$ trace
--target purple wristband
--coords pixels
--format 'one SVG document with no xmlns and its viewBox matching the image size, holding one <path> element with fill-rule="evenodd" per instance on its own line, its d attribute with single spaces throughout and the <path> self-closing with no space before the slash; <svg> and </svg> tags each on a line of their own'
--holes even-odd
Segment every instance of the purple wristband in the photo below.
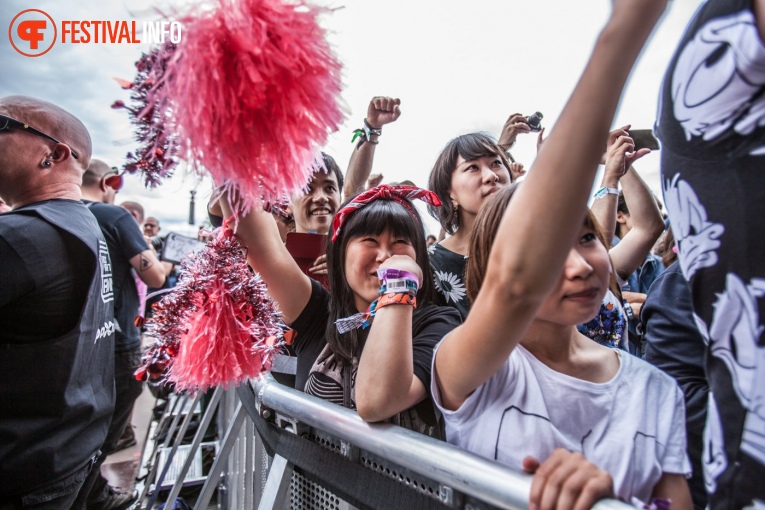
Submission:
<svg viewBox="0 0 765 510">
<path fill-rule="evenodd" d="M 384 269 L 378 269 L 377 272 L 378 277 L 382 285 L 387 285 L 387 280 L 402 279 L 406 279 L 414 281 L 419 289 L 419 280 L 417 276 L 412 273 L 407 271 L 389 268 Z"/>
</svg>

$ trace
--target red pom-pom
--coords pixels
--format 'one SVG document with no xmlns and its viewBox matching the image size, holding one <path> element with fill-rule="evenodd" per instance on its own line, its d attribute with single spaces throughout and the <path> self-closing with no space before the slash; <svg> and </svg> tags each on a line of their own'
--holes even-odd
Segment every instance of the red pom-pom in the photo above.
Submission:
<svg viewBox="0 0 765 510">
<path fill-rule="evenodd" d="M 114 78 L 122 87 L 130 89 L 133 106 L 127 106 L 121 101 L 116 101 L 111 107 L 116 109 L 123 108 L 128 111 L 132 122 L 136 128 L 135 135 L 140 144 L 135 154 L 128 152 L 123 169 L 129 173 L 142 172 L 146 186 L 155 187 L 164 179 L 170 177 L 179 160 L 177 156 L 180 148 L 172 117 L 172 105 L 162 92 L 164 75 L 169 61 L 173 56 L 176 48 L 174 44 L 167 43 L 142 56 L 136 64 L 138 72 L 134 82 Z"/>
<path fill-rule="evenodd" d="M 253 352 L 251 334 L 246 323 L 247 307 L 235 302 L 221 279 L 215 279 L 209 292 L 205 297 L 205 303 L 191 318 L 188 331 L 180 338 L 180 350 L 174 362 L 170 378 L 179 389 L 194 388 L 204 389 L 212 386 L 245 380 L 256 376 L 271 367 L 264 365 L 263 352 Z M 262 340 L 267 345 L 268 337 Z"/>
<path fill-rule="evenodd" d="M 174 50 L 158 50 L 154 58 L 144 60 L 162 71 L 153 75 L 145 103 L 172 113 L 172 123 L 159 116 L 179 136 L 180 152 L 193 168 L 209 171 L 216 182 L 237 185 L 242 196 L 270 201 L 306 185 L 320 147 L 342 122 L 344 115 L 338 101 L 341 85 L 340 64 L 329 48 L 316 17 L 327 10 L 309 5 L 300 0 L 286 2 L 278 0 L 218 0 L 216 10 L 201 10 L 181 18 L 184 28 L 183 39 Z M 147 81 L 145 75 L 135 83 Z"/>
<path fill-rule="evenodd" d="M 155 380 L 165 375 L 180 390 L 202 390 L 221 385 L 237 384 L 270 369 L 273 360 L 283 345 L 283 327 L 274 303 L 266 294 L 265 283 L 248 269 L 241 245 L 227 226 L 216 230 L 207 246 L 189 261 L 183 263 L 178 285 L 153 307 L 153 316 L 146 321 L 147 335 L 157 340 L 144 354 L 142 366 L 136 371 L 136 377 Z"/>
</svg>

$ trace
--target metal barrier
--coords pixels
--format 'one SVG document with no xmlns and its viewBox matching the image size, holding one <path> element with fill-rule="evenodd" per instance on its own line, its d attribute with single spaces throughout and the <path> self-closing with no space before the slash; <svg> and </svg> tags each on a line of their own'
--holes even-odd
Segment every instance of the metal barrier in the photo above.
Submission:
<svg viewBox="0 0 765 510">
<path fill-rule="evenodd" d="M 218 412 L 219 432 L 226 429 L 216 460 L 210 471 L 195 508 L 207 509 L 213 492 L 217 487 L 219 507 L 226 509 L 350 509 L 356 506 L 377 508 L 527 509 L 531 477 L 438 440 L 389 424 L 367 424 L 356 413 L 279 384 L 270 375 L 223 394 Z M 618 500 L 602 500 L 594 508 L 601 510 L 634 508 Z M 174 487 L 168 504 L 178 495 Z M 214 412 L 214 406 L 209 406 L 206 414 Z M 385 497 L 375 498 L 381 492 Z"/>
</svg>

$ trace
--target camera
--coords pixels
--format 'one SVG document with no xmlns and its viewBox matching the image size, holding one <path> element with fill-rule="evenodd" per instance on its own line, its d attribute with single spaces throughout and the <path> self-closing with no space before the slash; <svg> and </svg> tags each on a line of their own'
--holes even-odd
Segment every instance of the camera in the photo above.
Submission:
<svg viewBox="0 0 765 510">
<path fill-rule="evenodd" d="M 532 132 L 537 132 L 542 129 L 541 122 L 543 115 L 541 112 L 535 112 L 534 114 L 529 116 L 525 117 Z"/>
</svg>

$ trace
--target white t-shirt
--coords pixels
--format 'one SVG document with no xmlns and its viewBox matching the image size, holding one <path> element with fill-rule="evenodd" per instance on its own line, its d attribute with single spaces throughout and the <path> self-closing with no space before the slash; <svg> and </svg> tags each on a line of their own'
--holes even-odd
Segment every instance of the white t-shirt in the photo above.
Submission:
<svg viewBox="0 0 765 510">
<path fill-rule="evenodd" d="M 500 369 L 482 385 L 455 411 L 444 410 L 435 378 L 430 382 L 433 398 L 445 418 L 447 442 L 519 470 L 525 457 L 532 456 L 543 461 L 558 447 L 579 453 L 612 476 L 616 495 L 628 501 L 633 497 L 647 502 L 663 473 L 690 475 L 691 469 L 686 453 L 685 415 L 683 394 L 674 379 L 647 363 L 628 354 L 614 350 L 620 361 L 619 371 L 610 382 L 592 383 L 556 372 L 539 361 L 527 350 L 519 345 Z"/>
</svg>

